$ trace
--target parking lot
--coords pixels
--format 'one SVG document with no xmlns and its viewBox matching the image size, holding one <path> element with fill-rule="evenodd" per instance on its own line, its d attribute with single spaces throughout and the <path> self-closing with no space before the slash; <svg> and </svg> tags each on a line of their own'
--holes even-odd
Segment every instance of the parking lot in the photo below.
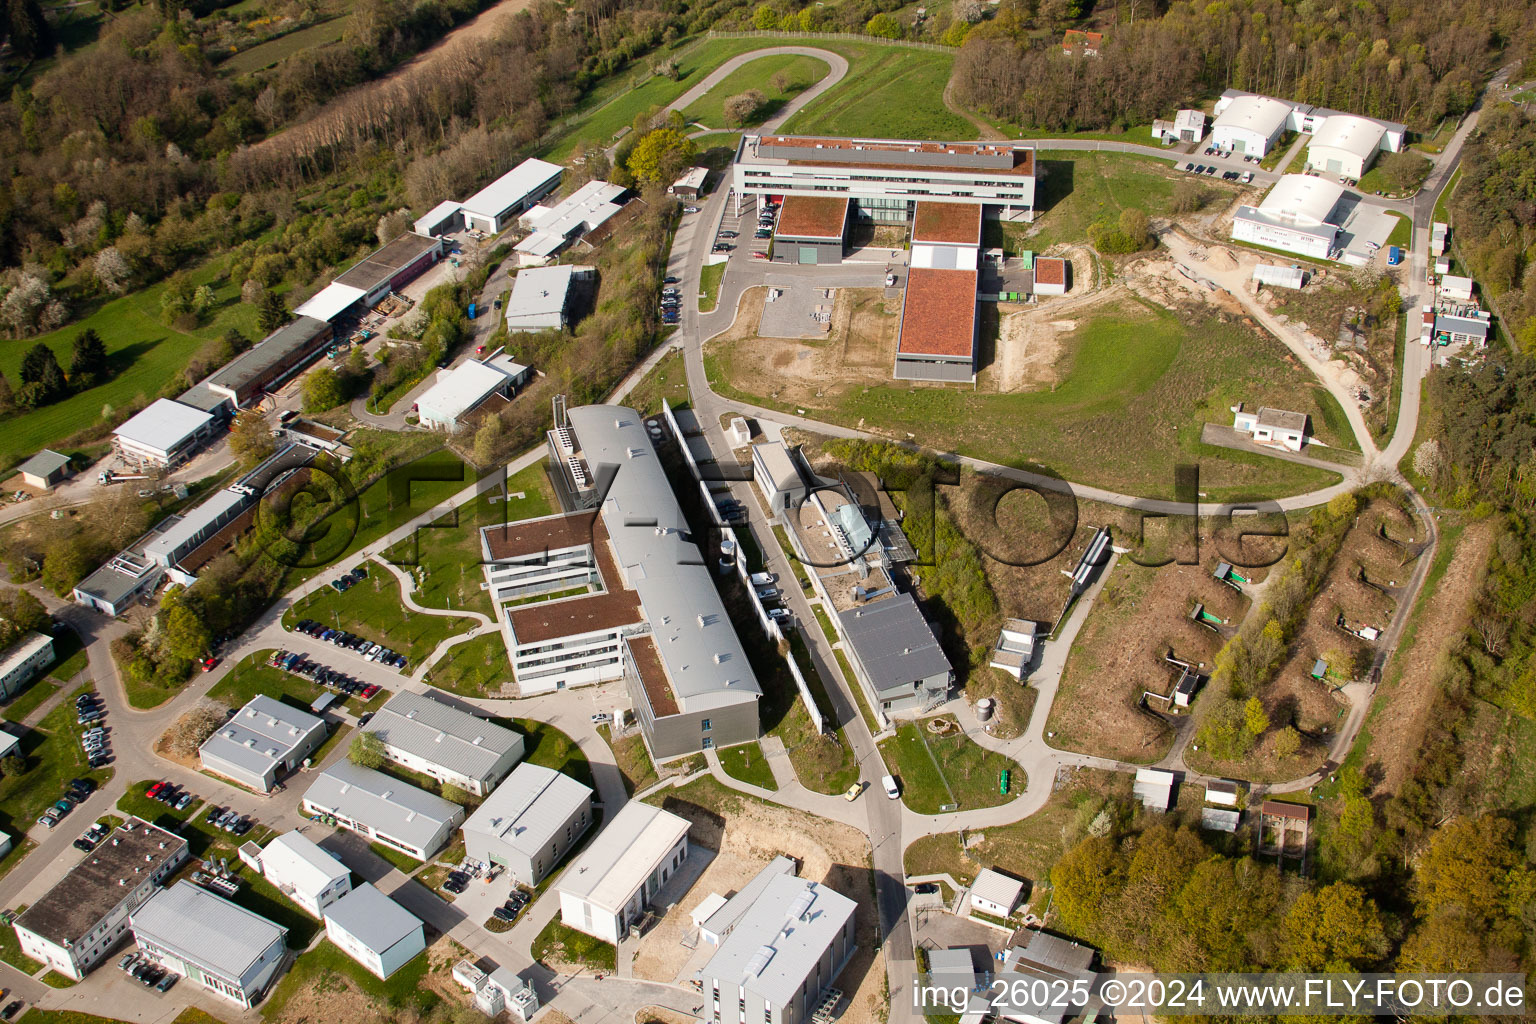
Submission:
<svg viewBox="0 0 1536 1024">
<path fill-rule="evenodd" d="M 1365 202 L 1358 194 L 1346 191 L 1337 209 L 1342 215 L 1337 243 L 1339 249 L 1371 257 L 1379 256 L 1397 223 L 1396 219 L 1380 207 Z"/>
<path fill-rule="evenodd" d="M 765 281 L 770 290 L 764 305 L 758 334 L 764 337 L 793 339 L 826 337 L 828 333 L 836 290 L 817 286 L 811 279 L 774 275 L 770 274 Z"/>
</svg>

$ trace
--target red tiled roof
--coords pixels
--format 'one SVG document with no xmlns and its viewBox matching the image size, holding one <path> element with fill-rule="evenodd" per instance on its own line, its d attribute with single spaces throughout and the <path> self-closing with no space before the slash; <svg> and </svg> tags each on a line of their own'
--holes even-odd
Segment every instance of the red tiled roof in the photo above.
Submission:
<svg viewBox="0 0 1536 1024">
<path fill-rule="evenodd" d="M 1095 49 L 1102 43 L 1103 34 L 1099 32 L 1085 32 L 1081 30 L 1066 30 L 1063 41 L 1063 49 L 1069 51 L 1076 47 L 1081 46 L 1091 49 Z"/>
<path fill-rule="evenodd" d="M 973 270 L 945 270 L 913 267 L 909 272 L 903 307 L 898 352 L 911 355 L 932 355 L 957 357 L 974 355 L 975 325 L 978 273 Z"/>
<path fill-rule="evenodd" d="M 849 200 L 845 197 L 831 197 L 790 195 L 785 197 L 775 231 L 777 236 L 813 238 L 841 239 L 846 224 Z"/>
<path fill-rule="evenodd" d="M 1311 816 L 1311 807 L 1279 801 L 1265 801 L 1261 807 L 1261 815 L 1274 816 L 1295 820 L 1309 821 Z"/>
<path fill-rule="evenodd" d="M 1034 280 L 1038 284 L 1066 285 L 1066 260 L 1058 258 L 1043 258 L 1037 257 L 1034 261 Z"/>
<path fill-rule="evenodd" d="M 978 245 L 981 231 L 982 209 L 979 203 L 945 203 L 925 201 L 918 203 L 914 217 L 913 243 L 926 243 Z"/>
</svg>

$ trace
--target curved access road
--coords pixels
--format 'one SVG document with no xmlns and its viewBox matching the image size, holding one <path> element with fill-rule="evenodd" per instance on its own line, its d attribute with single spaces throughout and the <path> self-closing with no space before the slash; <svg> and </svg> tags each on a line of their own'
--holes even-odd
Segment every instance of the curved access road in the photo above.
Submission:
<svg viewBox="0 0 1536 1024">
<path fill-rule="evenodd" d="M 666 107 L 663 113 L 685 110 L 739 68 L 760 58 L 779 55 L 806 56 L 821 60 L 829 65 L 829 73 L 816 83 L 787 102 L 774 117 L 770 118 L 755 130 L 772 132 L 802 108 L 842 81 L 849 69 L 849 61 L 839 54 L 819 48 L 802 46 L 779 46 L 750 51 L 728 60 Z M 610 158 L 618 147 L 616 143 L 607 150 Z"/>
</svg>

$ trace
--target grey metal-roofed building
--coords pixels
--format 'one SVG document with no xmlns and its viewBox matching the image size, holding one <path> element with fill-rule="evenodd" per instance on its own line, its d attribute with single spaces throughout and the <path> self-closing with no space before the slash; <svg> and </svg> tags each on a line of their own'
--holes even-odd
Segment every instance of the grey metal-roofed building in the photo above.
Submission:
<svg viewBox="0 0 1536 1024">
<path fill-rule="evenodd" d="M 701 938 L 710 945 L 719 945 L 731 932 L 773 879 L 785 875 L 795 876 L 796 870 L 794 861 L 784 855 L 776 856 L 734 895 L 722 903 L 700 923 Z"/>
<path fill-rule="evenodd" d="M 1070 992 L 1077 983 L 1085 993 L 1091 989 L 1098 976 L 1091 968 L 1095 949 L 1040 931 L 1033 931 L 1025 944 L 1008 950 L 1004 960 L 1002 976 L 1009 983 L 1018 980 L 1028 984 L 1037 979 L 1053 985 L 1061 984 Z M 1036 1013 L 1026 1012 L 1002 1013 L 1002 1019 L 1022 1024 L 1062 1024 L 1076 1013 L 1069 1006 Z M 1007 975 L 1020 975 L 1017 980 Z"/>
<path fill-rule="evenodd" d="M 594 267 L 565 264 L 545 267 L 532 267 L 521 269 L 514 278 L 512 290 L 504 307 L 505 322 L 508 330 L 514 332 L 564 328 L 568 326 L 573 284 L 578 281 L 589 281 L 597 275 Z"/>
<path fill-rule="evenodd" d="M 783 440 L 758 443 L 751 447 L 754 480 L 765 498 L 770 509 L 774 512 L 795 508 L 806 499 L 808 488 L 798 461 Z"/>
<path fill-rule="evenodd" d="M 476 860 L 504 866 L 516 881 L 532 887 L 544 878 L 592 825 L 592 789 L 563 774 L 543 766 L 521 763 L 465 822 L 463 828 L 467 855 Z"/>
<path fill-rule="evenodd" d="M 364 882 L 327 909 L 324 916 L 327 937 L 344 952 L 382 980 L 386 979 L 426 949 L 422 921 L 370 883 Z"/>
<path fill-rule="evenodd" d="M 359 301 L 363 307 L 372 306 L 391 291 L 400 288 L 436 262 L 442 251 L 441 239 L 408 232 L 395 238 L 355 264 L 336 278 L 333 284 L 362 291 Z"/>
<path fill-rule="evenodd" d="M 173 469 L 185 461 L 215 435 L 220 422 L 207 412 L 161 397 L 117 428 L 113 436 L 114 453 L 125 463 L 139 469 L 150 468 Z"/>
<path fill-rule="evenodd" d="M 139 946 L 152 960 L 206 989 L 247 1009 L 257 1004 L 281 971 L 287 960 L 285 943 L 287 929 L 183 879 L 170 888 L 160 891 L 131 916 L 131 926 Z"/>
<path fill-rule="evenodd" d="M 238 406 L 244 406 L 270 388 L 290 376 L 323 352 L 334 336 L 333 327 L 328 321 L 302 315 L 270 334 L 255 346 L 233 359 L 205 381 L 210 390 L 226 397 Z"/>
<path fill-rule="evenodd" d="M 491 791 L 524 756 L 525 742 L 523 735 L 414 691 L 400 691 L 381 707 L 363 731 L 379 736 L 387 759 L 482 797 Z"/>
<path fill-rule="evenodd" d="M 773 877 L 699 973 L 713 1005 L 710 1019 L 718 1023 L 801 1024 L 811 1019 L 823 995 L 849 961 L 855 949 L 855 902 L 825 885 L 785 874 Z"/>
<path fill-rule="evenodd" d="M 1017 906 L 1025 886 L 1022 881 L 990 868 L 985 868 L 978 872 L 970 890 L 970 900 L 973 907 L 983 912 L 1007 918 Z"/>
<path fill-rule="evenodd" d="M 238 516 L 256 500 L 254 496 L 238 488 L 226 488 L 217 492 L 181 517 L 163 533 L 146 546 L 146 555 L 159 566 L 169 568 Z"/>
<path fill-rule="evenodd" d="M 279 774 L 297 769 L 307 757 L 323 743 L 327 734 L 326 722 L 316 716 L 259 693 L 201 745 L 198 755 L 203 768 L 233 780 L 257 792 L 269 792 L 274 788 Z"/>
<path fill-rule="evenodd" d="M 23 953 L 78 981 L 117 945 L 128 931 L 130 914 L 143 905 L 188 858 L 188 843 L 181 837 L 132 816 L 12 922 Z"/>
<path fill-rule="evenodd" d="M 60 453 L 45 449 L 22 463 L 17 470 L 25 482 L 31 486 L 48 489 L 65 478 L 71 461 L 69 457 Z"/>
<path fill-rule="evenodd" d="M 517 215 L 558 187 L 564 170 L 561 166 L 530 157 L 459 204 L 462 218 L 468 228 L 493 235 L 499 233 Z"/>
<path fill-rule="evenodd" d="M 839 613 L 840 630 L 850 646 L 856 671 L 871 690 L 882 713 L 889 714 L 918 710 L 947 693 L 953 681 L 953 669 L 911 594 L 896 594 Z"/>
<path fill-rule="evenodd" d="M 308 813 L 331 815 L 342 826 L 367 838 L 375 839 L 418 860 L 425 860 L 443 846 L 452 832 L 464 819 L 463 807 L 426 791 L 342 759 L 320 773 L 304 794 L 302 805 Z"/>
<path fill-rule="evenodd" d="M 234 411 L 233 403 L 229 396 L 215 392 L 205 381 L 194 385 L 175 399 L 180 403 L 207 412 L 223 422 L 232 418 Z"/>
<path fill-rule="evenodd" d="M 146 547 L 174 523 L 166 522 L 154 527 L 79 583 L 72 592 L 75 602 L 113 616 L 123 614 L 134 600 L 154 590 L 165 575 L 164 568 L 154 563 L 146 554 Z"/>
<path fill-rule="evenodd" d="M 1490 329 L 1489 321 L 1477 318 L 1446 315 L 1436 315 L 1434 322 L 1435 335 L 1444 335 L 1449 341 L 1461 343 L 1471 342 L 1481 346 L 1486 345 Z"/>
<path fill-rule="evenodd" d="M 599 479 L 605 465 L 618 469 L 599 509 L 616 561 L 627 583 L 639 594 L 660 671 L 647 671 L 646 664 L 634 664 L 627 678 L 638 720 L 656 758 L 669 758 L 713 746 L 725 746 L 756 739 L 759 734 L 758 701 L 763 693 L 696 544 L 685 538 L 688 526 L 640 415 L 633 409 L 614 406 L 586 406 L 568 410 L 568 419 L 586 464 Z"/>
</svg>

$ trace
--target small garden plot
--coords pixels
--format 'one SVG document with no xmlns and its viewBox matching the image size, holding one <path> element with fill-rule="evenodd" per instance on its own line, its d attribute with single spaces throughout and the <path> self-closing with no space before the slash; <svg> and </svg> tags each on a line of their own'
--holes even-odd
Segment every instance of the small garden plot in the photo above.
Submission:
<svg viewBox="0 0 1536 1024">
<path fill-rule="evenodd" d="M 1322 759 L 1349 706 L 1336 691 L 1344 684 L 1367 677 L 1376 651 L 1373 633 L 1386 630 L 1397 609 L 1396 593 L 1413 571 L 1412 563 L 1403 561 L 1413 550 L 1414 524 L 1397 506 L 1377 499 L 1363 509 L 1342 544 L 1291 648 L 1290 656 L 1262 697 L 1271 725 L 1259 755 L 1276 757 L 1273 747 L 1284 727 L 1294 726 L 1303 740 L 1295 756 L 1308 763 Z M 1321 676 L 1313 674 L 1323 661 Z M 1417 541 L 1425 539 L 1419 529 Z"/>
<path fill-rule="evenodd" d="M 1021 768 L 1006 756 L 987 749 L 970 739 L 951 715 L 896 723 L 896 736 L 880 742 L 880 750 L 891 773 L 899 779 L 904 804 L 917 813 L 932 814 L 950 807 L 963 810 L 994 806 L 1011 801 L 1024 791 L 1027 781 Z M 1001 792 L 1002 773 L 1010 773 L 1007 793 Z"/>
<path fill-rule="evenodd" d="M 1144 764 L 1151 764 L 1167 753 L 1175 732 L 1167 701 L 1145 698 L 1148 691 L 1169 696 L 1178 670 L 1164 659 L 1170 654 L 1207 674 L 1225 639 L 1215 629 L 1190 618 L 1197 603 L 1209 614 L 1235 624 L 1245 614 L 1249 601 L 1235 589 L 1213 578 L 1212 571 L 1220 560 L 1213 544 L 1205 544 L 1201 564 L 1146 568 L 1122 556 L 1103 588 L 1069 655 L 1047 725 L 1053 745 L 1065 749 Z"/>
</svg>

